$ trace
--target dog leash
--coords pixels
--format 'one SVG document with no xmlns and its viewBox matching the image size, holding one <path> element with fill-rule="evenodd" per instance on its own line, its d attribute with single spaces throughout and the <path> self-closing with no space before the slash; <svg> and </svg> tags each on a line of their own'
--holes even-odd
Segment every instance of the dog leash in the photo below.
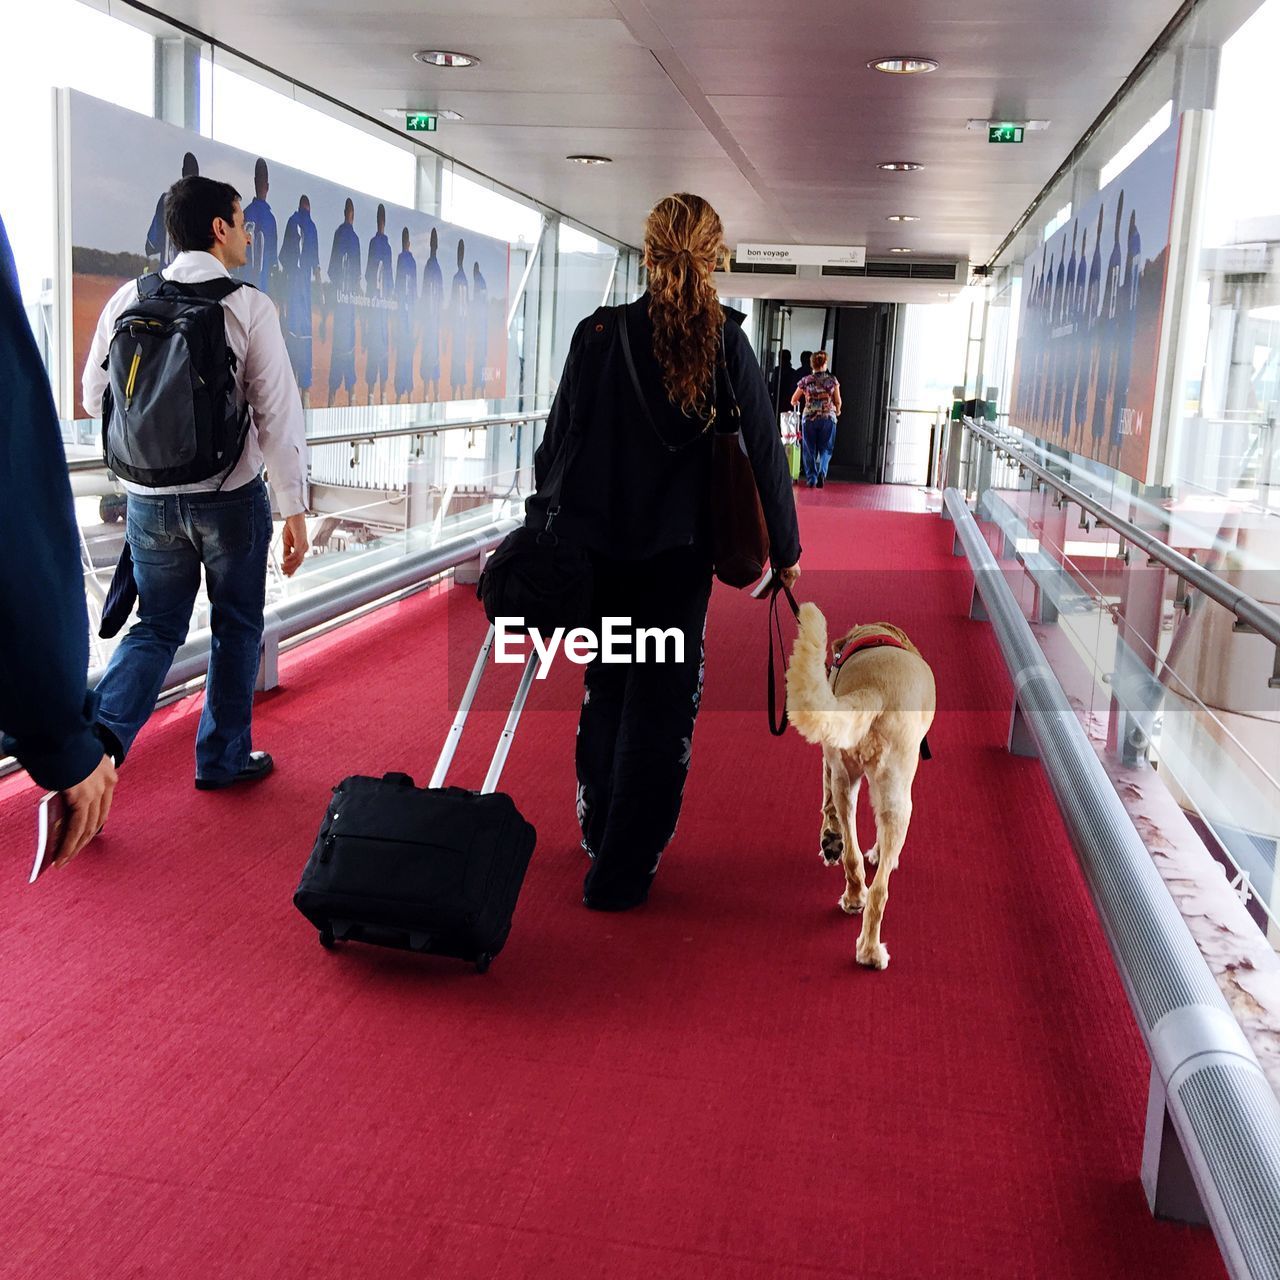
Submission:
<svg viewBox="0 0 1280 1280">
<path fill-rule="evenodd" d="M 789 586 L 785 584 L 780 573 L 775 570 L 770 596 L 769 654 L 768 673 L 768 711 L 770 732 L 774 736 L 783 736 L 788 724 L 785 689 L 782 696 L 781 715 L 778 719 L 777 704 L 777 683 L 774 641 L 776 635 L 778 651 L 785 652 L 778 603 L 780 595 L 784 594 L 793 613 L 798 617 L 799 606 Z"/>
</svg>

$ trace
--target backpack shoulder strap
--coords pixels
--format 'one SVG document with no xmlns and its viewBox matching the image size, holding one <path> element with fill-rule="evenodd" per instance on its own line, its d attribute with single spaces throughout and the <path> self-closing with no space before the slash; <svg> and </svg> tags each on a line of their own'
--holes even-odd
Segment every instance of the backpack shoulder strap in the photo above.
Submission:
<svg viewBox="0 0 1280 1280">
<path fill-rule="evenodd" d="M 166 282 L 159 272 L 147 274 L 139 278 L 137 283 L 138 298 L 143 299 L 155 296 Z"/>
<path fill-rule="evenodd" d="M 217 277 L 211 280 L 194 283 L 184 283 L 176 286 L 184 293 L 190 296 L 216 302 L 220 302 L 241 288 L 253 287 L 248 281 L 227 277 Z"/>
</svg>

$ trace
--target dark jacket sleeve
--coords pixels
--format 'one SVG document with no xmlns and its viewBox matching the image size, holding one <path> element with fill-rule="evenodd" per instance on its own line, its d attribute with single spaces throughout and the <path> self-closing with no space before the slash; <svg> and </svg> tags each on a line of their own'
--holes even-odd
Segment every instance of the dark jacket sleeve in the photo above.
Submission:
<svg viewBox="0 0 1280 1280">
<path fill-rule="evenodd" d="M 86 693 L 88 626 L 78 537 L 66 462 L 49 385 L 21 302 L 12 254 L 0 221 L 0 727 L 4 732 L 3 750 L 14 754 L 40 786 L 62 790 L 85 779 L 102 759 L 103 749 L 91 728 L 95 699 Z"/>
<path fill-rule="evenodd" d="M 746 337 L 734 323 L 725 326 L 727 365 L 741 414 L 741 429 L 756 480 L 770 540 L 770 559 L 775 568 L 787 568 L 799 561 L 801 551 L 790 471 L 762 371 Z"/>
</svg>

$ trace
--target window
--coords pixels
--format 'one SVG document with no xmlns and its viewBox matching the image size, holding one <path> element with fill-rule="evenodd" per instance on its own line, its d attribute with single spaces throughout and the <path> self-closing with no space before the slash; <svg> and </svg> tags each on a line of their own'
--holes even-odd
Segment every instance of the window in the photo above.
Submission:
<svg viewBox="0 0 1280 1280">
<path fill-rule="evenodd" d="M 368 133 L 237 72 L 218 61 L 201 61 L 202 101 L 204 81 L 210 82 L 210 135 L 214 140 L 275 159 L 290 166 L 343 185 L 353 185 L 354 174 L 360 190 L 412 209 L 415 202 L 416 161 L 413 152 Z"/>
<path fill-rule="evenodd" d="M 1063 226 L 1069 222 L 1072 215 L 1072 204 L 1069 202 L 1061 207 L 1044 229 L 1042 239 L 1047 241 Z"/>
<path fill-rule="evenodd" d="M 542 229 L 543 219 L 539 211 L 453 170 L 451 165 L 443 174 L 441 216 L 443 220 L 494 238 L 510 241 L 513 245 L 531 248 L 536 245 Z"/>
<path fill-rule="evenodd" d="M 1165 132 L 1171 122 L 1173 105 L 1171 100 L 1165 103 L 1141 128 L 1101 169 L 1099 177 L 1099 186 L 1104 187 L 1123 171 L 1153 142 Z"/>
<path fill-rule="evenodd" d="M 14 250 L 23 297 L 33 306 L 39 299 L 45 282 L 54 276 L 54 223 L 53 90 L 67 86 L 150 116 L 154 106 L 154 41 L 149 34 L 75 0 L 42 0 L 5 9 L 5 40 L 0 53 L 0 112 L 9 123 L 4 136 L 4 162 L 0 169 L 0 207 Z"/>
</svg>

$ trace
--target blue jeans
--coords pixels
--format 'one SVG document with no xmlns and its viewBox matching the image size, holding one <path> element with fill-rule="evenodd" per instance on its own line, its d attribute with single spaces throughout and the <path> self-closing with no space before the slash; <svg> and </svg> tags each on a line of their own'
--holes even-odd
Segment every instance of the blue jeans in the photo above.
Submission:
<svg viewBox="0 0 1280 1280">
<path fill-rule="evenodd" d="M 836 420 L 831 417 L 816 417 L 804 420 L 801 433 L 803 474 L 807 484 L 812 485 L 820 478 L 825 478 L 834 447 L 836 432 Z"/>
<path fill-rule="evenodd" d="M 251 716 L 264 622 L 266 566 L 273 525 L 265 484 L 259 479 L 236 490 L 176 495 L 128 495 L 127 533 L 137 585 L 139 618 L 123 638 L 98 686 L 98 721 L 114 735 L 125 753 L 153 710 L 176 651 L 186 637 L 204 565 L 212 638 L 204 704 L 196 742 L 196 777 L 211 780 L 229 780 L 246 765 L 251 749 Z"/>
</svg>

